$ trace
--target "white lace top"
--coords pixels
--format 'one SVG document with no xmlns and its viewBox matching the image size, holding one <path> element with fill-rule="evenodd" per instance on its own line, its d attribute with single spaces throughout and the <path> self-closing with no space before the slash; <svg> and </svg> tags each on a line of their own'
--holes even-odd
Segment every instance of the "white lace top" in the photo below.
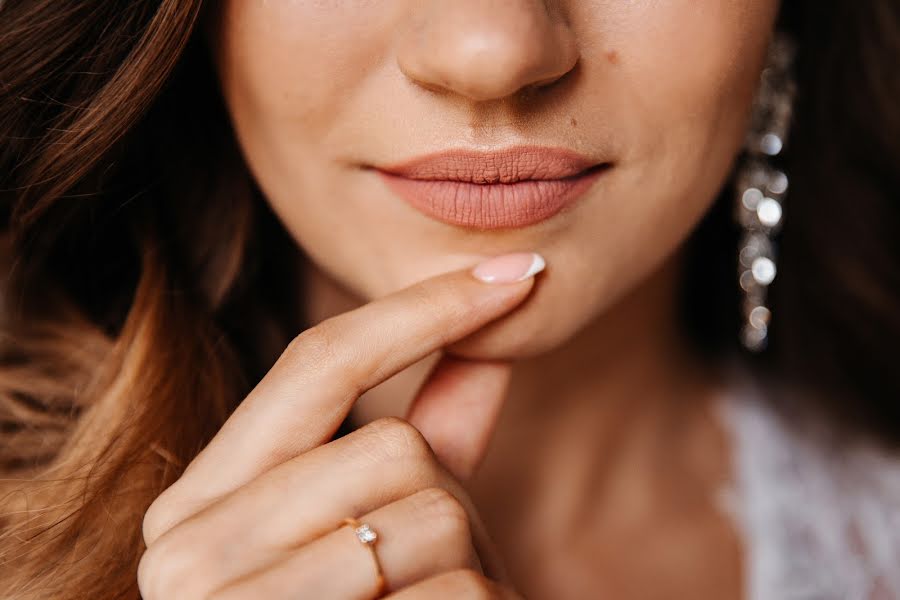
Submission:
<svg viewBox="0 0 900 600">
<path fill-rule="evenodd" d="M 726 509 L 732 514 L 745 540 L 747 600 L 900 600 L 900 457 L 866 445 L 839 449 L 811 435 L 802 433 L 760 399 L 760 389 L 745 376 L 735 376 L 736 393 L 721 402 L 721 416 L 733 439 L 734 486 L 723 495 Z"/>
</svg>

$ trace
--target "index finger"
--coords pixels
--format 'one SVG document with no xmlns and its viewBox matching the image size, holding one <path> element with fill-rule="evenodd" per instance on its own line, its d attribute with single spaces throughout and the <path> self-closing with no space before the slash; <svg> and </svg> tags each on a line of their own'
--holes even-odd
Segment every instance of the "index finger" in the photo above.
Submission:
<svg viewBox="0 0 900 600">
<path fill-rule="evenodd" d="M 296 336 L 270 370 L 234 412 L 206 448 L 190 463 L 182 477 L 156 500 L 144 518 L 144 535 L 147 545 L 175 524 L 278 464 L 314 448 L 332 437 L 360 394 L 435 351 L 470 334 L 509 311 L 525 299 L 533 285 L 533 276 L 544 268 L 543 258 L 533 253 L 513 253 L 484 262 L 475 269 L 463 269 L 431 277 L 355 309 L 327 319 Z M 157 519 L 150 514 L 161 505 L 165 505 L 165 516 Z M 487 276 L 487 281 L 472 275 Z"/>
</svg>

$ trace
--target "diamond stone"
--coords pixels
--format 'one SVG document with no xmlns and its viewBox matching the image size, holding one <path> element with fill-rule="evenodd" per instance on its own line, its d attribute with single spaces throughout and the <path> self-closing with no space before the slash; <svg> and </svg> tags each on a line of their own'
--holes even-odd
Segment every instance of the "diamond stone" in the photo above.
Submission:
<svg viewBox="0 0 900 600">
<path fill-rule="evenodd" d="M 364 543 L 373 543 L 377 539 L 377 535 L 375 531 L 370 528 L 368 524 L 363 524 L 355 529 L 355 532 L 359 540 Z"/>
</svg>

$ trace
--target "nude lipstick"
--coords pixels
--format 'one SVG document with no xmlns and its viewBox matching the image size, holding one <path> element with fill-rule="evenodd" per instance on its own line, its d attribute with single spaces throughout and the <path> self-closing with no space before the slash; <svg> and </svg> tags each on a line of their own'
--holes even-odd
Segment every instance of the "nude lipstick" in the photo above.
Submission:
<svg viewBox="0 0 900 600">
<path fill-rule="evenodd" d="M 432 154 L 393 165 L 375 167 L 386 184 L 395 194 L 426 215 L 439 221 L 459 226 L 483 229 L 515 228 L 528 226 L 549 218 L 584 195 L 609 164 L 596 162 L 566 149 L 531 146 L 520 146 L 492 152 L 454 150 Z"/>
</svg>

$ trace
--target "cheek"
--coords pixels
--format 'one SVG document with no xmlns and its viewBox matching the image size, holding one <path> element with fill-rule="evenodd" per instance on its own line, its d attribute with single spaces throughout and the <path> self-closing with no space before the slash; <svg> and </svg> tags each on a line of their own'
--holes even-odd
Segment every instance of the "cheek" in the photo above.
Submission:
<svg viewBox="0 0 900 600">
<path fill-rule="evenodd" d="M 593 112 L 614 125 L 623 152 L 613 177 L 577 220 L 566 243 L 558 244 L 556 262 L 566 267 L 557 271 L 553 302 L 563 306 L 567 297 L 587 298 L 586 313 L 601 314 L 635 288 L 676 251 L 718 195 L 742 143 L 751 102 L 777 9 L 775 1 L 672 0 L 664 2 L 624 3 L 606 13 L 609 18 L 600 23 L 598 17 L 584 14 L 581 20 L 589 30 L 581 36 L 598 41 L 585 59 L 583 102 L 598 98 Z M 556 331 L 563 337 L 579 327 L 580 322 L 563 322 Z"/>
<path fill-rule="evenodd" d="M 221 42 L 216 49 L 216 61 L 223 93 L 237 138 L 251 172 L 275 212 L 300 241 L 316 246 L 320 243 L 316 236 L 326 229 L 329 235 L 337 235 L 340 227 L 353 220 L 344 213 L 329 182 L 334 182 L 335 163 L 324 160 L 339 143 L 331 138 L 341 122 L 353 121 L 359 93 L 372 85 L 371 74 L 376 71 L 373 63 L 386 55 L 386 46 L 391 43 L 393 2 L 348 0 L 302 1 L 229 0 L 224 4 L 218 30 Z"/>
<path fill-rule="evenodd" d="M 610 11 L 611 18 L 598 27 L 597 36 L 605 42 L 600 60 L 616 59 L 597 80 L 597 85 L 609 90 L 611 111 L 621 116 L 617 131 L 625 141 L 618 190 L 622 201 L 606 217 L 622 221 L 632 240 L 667 240 L 663 250 L 684 236 L 710 204 L 723 183 L 743 141 L 749 110 L 777 9 L 775 0 L 671 0 L 663 2 L 638 2 Z M 651 249 L 661 247 L 657 244 L 642 244 Z"/>
<path fill-rule="evenodd" d="M 345 124 L 359 119 L 357 97 L 375 83 L 371 80 L 390 43 L 397 3 L 376 1 L 298 1 L 228 0 L 223 3 L 217 30 L 219 43 L 215 46 L 215 61 L 224 98 L 245 160 L 273 210 L 295 237 L 312 254 L 320 254 L 326 247 L 332 260 L 339 260 L 339 252 L 352 256 L 360 249 L 351 226 L 354 220 L 345 203 L 336 201 L 341 190 L 333 189 L 337 167 L 323 158 L 335 153 L 330 149 L 347 150 L 333 134 Z"/>
<path fill-rule="evenodd" d="M 620 56 L 620 63 L 613 71 L 616 102 L 629 117 L 623 120 L 622 134 L 629 140 L 628 149 L 637 160 L 660 161 L 670 169 L 668 184 L 692 182 L 698 177 L 715 180 L 722 178 L 730 160 L 742 141 L 747 115 L 777 8 L 775 0 L 672 0 L 665 2 L 639 2 L 617 12 L 618 21 L 606 24 L 611 30 L 605 34 L 609 48 Z"/>
<path fill-rule="evenodd" d="M 263 135 L 279 133 L 271 137 L 288 138 L 286 134 L 302 132 L 307 138 L 321 133 L 352 99 L 354 89 L 362 85 L 376 58 L 382 54 L 389 29 L 390 14 L 380 2 L 298 2 L 246 0 L 230 0 L 225 5 L 220 26 L 222 43 L 217 60 L 224 89 L 237 119 L 243 121 L 253 120 L 254 125 L 263 127 Z"/>
</svg>

